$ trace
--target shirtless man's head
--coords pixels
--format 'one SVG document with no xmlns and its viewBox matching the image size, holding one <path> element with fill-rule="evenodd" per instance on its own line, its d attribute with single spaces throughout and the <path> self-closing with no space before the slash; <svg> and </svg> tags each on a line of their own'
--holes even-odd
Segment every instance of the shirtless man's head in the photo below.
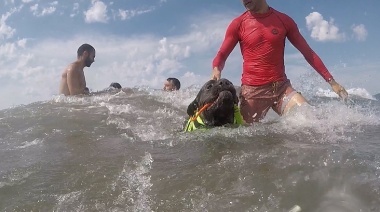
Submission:
<svg viewBox="0 0 380 212">
<path fill-rule="evenodd" d="M 86 67 L 90 67 L 94 61 L 95 57 L 95 48 L 88 44 L 82 44 L 77 51 L 77 60 L 67 66 L 62 75 L 61 80 L 60 86 L 59 91 L 60 89 L 60 94 L 69 95 L 88 94 L 88 88 L 86 87 L 86 83 L 83 69 Z"/>
<path fill-rule="evenodd" d="M 164 82 L 164 86 L 163 90 L 166 91 L 170 91 L 179 90 L 181 85 L 180 82 L 177 78 L 175 78 L 169 77 L 171 78 L 166 78 L 168 79 Z"/>
<path fill-rule="evenodd" d="M 78 61 L 81 57 L 84 57 L 84 63 L 86 67 L 90 67 L 91 65 L 94 61 L 95 55 L 95 51 L 94 47 L 89 44 L 83 44 L 78 48 L 77 53 L 77 57 Z"/>
</svg>

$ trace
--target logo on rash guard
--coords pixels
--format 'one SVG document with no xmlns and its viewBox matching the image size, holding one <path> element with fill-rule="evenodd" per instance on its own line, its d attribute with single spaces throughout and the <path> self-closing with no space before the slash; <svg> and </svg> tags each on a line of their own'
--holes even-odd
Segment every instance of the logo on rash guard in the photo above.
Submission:
<svg viewBox="0 0 380 212">
<path fill-rule="evenodd" d="M 272 28 L 272 34 L 276 35 L 280 33 L 279 32 L 275 27 L 273 30 Z"/>
</svg>

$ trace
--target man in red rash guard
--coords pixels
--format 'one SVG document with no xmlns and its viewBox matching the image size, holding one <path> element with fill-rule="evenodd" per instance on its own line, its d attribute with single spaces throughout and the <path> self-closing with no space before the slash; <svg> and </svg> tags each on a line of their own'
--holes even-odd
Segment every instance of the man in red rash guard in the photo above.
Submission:
<svg viewBox="0 0 380 212">
<path fill-rule="evenodd" d="M 282 115 L 296 105 L 300 105 L 306 103 L 306 99 L 292 87 L 285 73 L 284 59 L 285 37 L 301 52 L 307 61 L 331 86 L 334 91 L 343 99 L 347 98 L 348 94 L 346 90 L 339 84 L 335 81 L 319 57 L 309 46 L 301 34 L 294 20 L 285 14 L 279 12 L 268 6 L 266 0 L 242 0 L 244 6 L 248 10 L 233 20 L 227 29 L 225 37 L 220 49 L 213 61 L 212 79 L 220 79 L 222 70 L 227 58 L 237 44 L 240 44 L 241 51 L 243 58 L 243 64 L 242 83 L 240 97 L 241 102 L 240 109 L 244 119 L 248 123 L 256 122 L 264 118 L 269 109 L 272 108 L 277 114 Z"/>
</svg>

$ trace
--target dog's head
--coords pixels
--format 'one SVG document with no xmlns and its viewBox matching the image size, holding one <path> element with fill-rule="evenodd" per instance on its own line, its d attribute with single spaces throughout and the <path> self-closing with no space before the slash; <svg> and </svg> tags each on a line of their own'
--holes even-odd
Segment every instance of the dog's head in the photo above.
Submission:
<svg viewBox="0 0 380 212">
<path fill-rule="evenodd" d="M 228 80 L 223 78 L 218 80 L 210 80 L 204 84 L 197 95 L 195 99 L 188 107 L 187 112 L 189 116 L 193 116 L 198 111 L 202 110 L 200 116 L 205 124 L 208 126 L 221 126 L 227 124 L 234 124 L 234 105 L 237 105 L 239 100 L 238 99 L 234 85 Z"/>
</svg>

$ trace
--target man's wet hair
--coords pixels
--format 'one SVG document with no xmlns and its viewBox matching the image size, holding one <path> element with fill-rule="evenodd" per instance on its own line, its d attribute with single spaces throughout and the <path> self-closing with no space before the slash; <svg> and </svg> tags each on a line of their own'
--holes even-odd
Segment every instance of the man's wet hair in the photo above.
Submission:
<svg viewBox="0 0 380 212">
<path fill-rule="evenodd" d="M 118 89 L 122 89 L 122 87 L 119 83 L 115 82 L 113 82 L 110 84 L 110 88 L 111 87 Z"/>
<path fill-rule="evenodd" d="M 78 57 L 83 55 L 82 54 L 86 51 L 89 53 L 90 53 L 95 51 L 94 47 L 89 44 L 85 44 L 87 43 L 83 44 L 79 47 L 77 51 L 77 55 Z"/>
<path fill-rule="evenodd" d="M 180 81 L 176 78 L 169 78 L 166 80 L 173 83 L 173 84 L 176 88 L 176 90 L 179 90 L 181 86 Z"/>
</svg>

